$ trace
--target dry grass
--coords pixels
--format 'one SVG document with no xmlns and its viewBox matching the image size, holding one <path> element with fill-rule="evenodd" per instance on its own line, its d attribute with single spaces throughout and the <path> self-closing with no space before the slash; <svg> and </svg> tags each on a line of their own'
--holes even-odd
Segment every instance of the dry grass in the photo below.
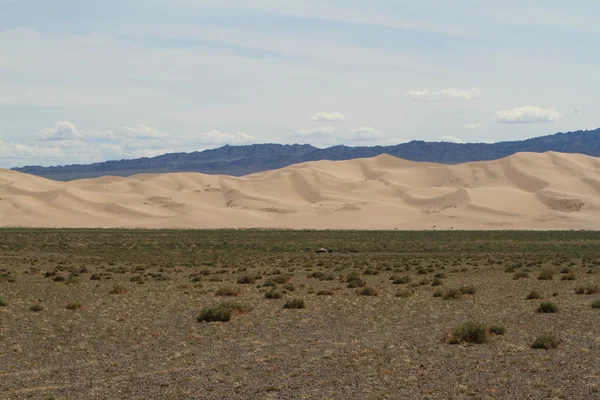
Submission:
<svg viewBox="0 0 600 400">
<path fill-rule="evenodd" d="M 600 262 L 597 256 L 600 234 L 585 232 L 541 233 L 425 232 L 139 231 L 0 230 L 0 296 L 6 305 L 0 307 L 0 391 L 2 399 L 187 398 L 227 399 L 270 398 L 392 399 L 397 398 L 461 399 L 552 398 L 591 399 L 598 396 L 598 311 L 596 289 L 600 283 Z M 561 308 L 559 313 L 539 314 L 526 296 L 533 291 L 549 296 Z M 534 339 L 550 349 L 555 342 L 543 339 L 550 326 L 561 345 L 548 352 L 532 350 Z M 561 271 L 561 276 L 577 275 L 577 280 L 535 280 L 543 270 Z M 224 288 L 234 288 L 235 303 L 214 295 Z M 320 247 L 335 248 L 334 254 L 318 255 L 313 250 Z M 304 310 L 283 309 L 287 302 L 306 305 Z M 432 296 L 438 289 L 440 296 L 450 293 L 448 302 Z M 521 271 L 533 278 L 512 280 Z M 359 297 L 356 291 L 376 294 L 370 297 Z M 42 308 L 41 312 L 29 311 L 32 304 Z M 68 277 L 63 281 L 52 281 L 57 276 Z M 440 280 L 444 286 L 431 286 Z"/>
</svg>

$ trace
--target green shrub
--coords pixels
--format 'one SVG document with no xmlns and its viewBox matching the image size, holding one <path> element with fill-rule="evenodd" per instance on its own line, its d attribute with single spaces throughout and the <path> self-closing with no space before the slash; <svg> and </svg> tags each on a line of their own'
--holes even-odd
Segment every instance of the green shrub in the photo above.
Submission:
<svg viewBox="0 0 600 400">
<path fill-rule="evenodd" d="M 232 287 L 220 287 L 215 293 L 216 296 L 227 297 L 236 297 L 238 296 L 240 292 L 238 288 Z"/>
<path fill-rule="evenodd" d="M 443 295 L 443 293 L 441 289 L 438 289 L 434 292 L 433 297 L 442 297 Z"/>
<path fill-rule="evenodd" d="M 480 344 L 487 343 L 489 339 L 488 331 L 484 325 L 473 321 L 470 321 L 456 328 L 455 328 L 452 334 L 446 341 L 450 344 L 457 344 L 465 342 L 467 343 Z"/>
<path fill-rule="evenodd" d="M 506 333 L 506 329 L 505 327 L 497 326 L 494 325 L 489 327 L 489 332 L 494 334 L 497 335 L 503 335 Z"/>
<path fill-rule="evenodd" d="M 242 314 L 251 311 L 251 307 L 247 305 L 242 303 L 232 302 L 224 302 L 217 305 L 213 306 L 206 307 L 202 309 L 200 316 L 196 317 L 198 322 L 225 322 L 229 321 L 234 313 Z"/>
<path fill-rule="evenodd" d="M 531 291 L 526 297 L 527 300 L 540 299 L 543 297 L 536 291 Z"/>
<path fill-rule="evenodd" d="M 0 298 L 0 307 L 4 307 L 7 306 L 7 302 L 2 298 Z"/>
<path fill-rule="evenodd" d="M 558 311 L 558 307 L 555 303 L 551 302 L 542 302 L 538 308 L 537 311 L 539 313 L 555 313 Z"/>
<path fill-rule="evenodd" d="M 434 278 L 432 281 L 431 286 L 439 286 L 443 285 L 443 281 L 442 280 L 438 278 Z"/>
<path fill-rule="evenodd" d="M 535 339 L 535 341 L 531 344 L 531 348 L 536 349 L 542 349 L 546 350 L 559 348 L 558 347 L 561 342 L 562 341 L 553 335 L 545 334 Z"/>
<path fill-rule="evenodd" d="M 304 299 L 300 299 L 296 298 L 297 299 L 291 299 L 286 302 L 283 307 L 285 309 L 303 309 L 305 308 L 305 304 L 303 300 Z"/>
<path fill-rule="evenodd" d="M 598 299 L 592 302 L 592 308 L 599 309 L 600 309 L 600 299 Z"/>
</svg>

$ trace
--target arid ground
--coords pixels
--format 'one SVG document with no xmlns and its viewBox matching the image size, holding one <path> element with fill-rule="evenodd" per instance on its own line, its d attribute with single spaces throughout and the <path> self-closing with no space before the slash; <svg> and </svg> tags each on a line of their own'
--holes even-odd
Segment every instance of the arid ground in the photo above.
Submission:
<svg viewBox="0 0 600 400">
<path fill-rule="evenodd" d="M 253 230 L 185 231 L 163 230 L 50 230 L 0 229 L 0 399 L 553 399 L 600 399 L 600 307 L 600 246 L 599 232 L 514 232 L 290 231 Z M 542 349 L 532 349 L 533 342 L 541 338 Z M 315 254 L 319 248 L 333 249 L 333 253 Z M 197 319 L 229 319 L 221 322 L 205 322 Z"/>
</svg>

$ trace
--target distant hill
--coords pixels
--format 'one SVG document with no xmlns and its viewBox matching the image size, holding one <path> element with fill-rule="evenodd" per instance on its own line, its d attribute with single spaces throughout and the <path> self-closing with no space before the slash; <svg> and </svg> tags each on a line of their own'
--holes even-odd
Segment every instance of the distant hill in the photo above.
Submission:
<svg viewBox="0 0 600 400">
<path fill-rule="evenodd" d="M 127 176 L 143 173 L 194 172 L 240 176 L 263 171 L 276 169 L 302 162 L 324 160 L 343 160 L 372 157 L 385 153 L 408 160 L 453 164 L 474 161 L 482 161 L 500 159 L 519 152 L 540 152 L 553 151 L 567 153 L 578 153 L 600 157 L 600 128 L 592 131 L 578 131 L 538 137 L 521 141 L 511 141 L 488 144 L 484 143 L 472 143 L 460 144 L 445 142 L 436 142 L 414 141 L 393 146 L 351 147 L 341 145 L 323 149 L 308 145 L 259 144 L 242 146 L 228 146 L 199 152 L 166 154 L 150 158 L 100 162 L 91 164 L 44 167 L 38 166 L 28 166 L 12 170 L 56 180 L 63 181 L 84 178 L 92 178 L 106 175 Z"/>
</svg>

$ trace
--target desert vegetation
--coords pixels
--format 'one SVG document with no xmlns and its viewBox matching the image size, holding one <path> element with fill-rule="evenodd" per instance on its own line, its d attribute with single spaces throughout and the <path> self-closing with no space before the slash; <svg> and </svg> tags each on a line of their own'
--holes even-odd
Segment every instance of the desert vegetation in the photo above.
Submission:
<svg viewBox="0 0 600 400">
<path fill-rule="evenodd" d="M 38 398 L 220 398 L 400 398 L 551 398 L 592 399 L 600 394 L 598 375 L 600 286 L 600 234 L 593 232 L 398 232 L 226 230 L 219 231 L 135 230 L 50 230 L 0 229 L 0 393 L 7 399 Z M 333 248 L 333 253 L 315 254 L 316 248 Z"/>
</svg>

